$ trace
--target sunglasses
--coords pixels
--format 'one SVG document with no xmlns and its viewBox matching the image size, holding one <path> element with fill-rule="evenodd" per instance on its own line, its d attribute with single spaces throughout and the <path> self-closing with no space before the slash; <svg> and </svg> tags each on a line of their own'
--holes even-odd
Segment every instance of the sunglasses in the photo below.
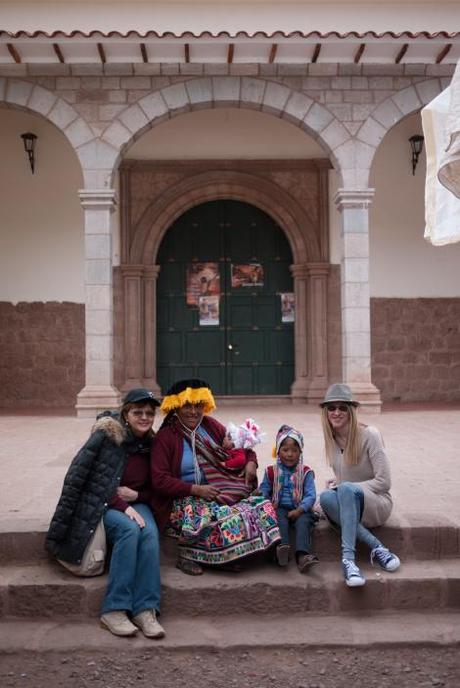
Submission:
<svg viewBox="0 0 460 688">
<path fill-rule="evenodd" d="M 347 413 L 349 409 L 348 405 L 344 404 L 328 404 L 326 407 L 327 411 L 332 413 L 333 412 L 338 411 L 343 413 Z"/>
<path fill-rule="evenodd" d="M 135 418 L 139 419 L 145 416 L 147 418 L 153 418 L 155 415 L 154 411 L 153 411 L 132 410 L 130 412 Z"/>
</svg>

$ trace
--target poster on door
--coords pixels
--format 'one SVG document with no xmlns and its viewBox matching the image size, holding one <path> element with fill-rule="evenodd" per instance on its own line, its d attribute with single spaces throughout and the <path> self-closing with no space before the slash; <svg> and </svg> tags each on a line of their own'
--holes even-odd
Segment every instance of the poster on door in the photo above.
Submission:
<svg viewBox="0 0 460 688">
<path fill-rule="evenodd" d="M 199 322 L 200 326 L 212 326 L 219 325 L 219 296 L 199 296 Z"/>
<path fill-rule="evenodd" d="M 264 287 L 264 273 L 263 266 L 259 263 L 248 263 L 246 264 L 231 264 L 231 284 L 232 288 L 247 287 Z"/>
<path fill-rule="evenodd" d="M 188 306 L 198 307 L 200 297 L 220 296 L 220 281 L 219 264 L 216 262 L 196 262 L 187 264 L 186 273 L 186 302 Z"/>
<path fill-rule="evenodd" d="M 280 293 L 281 305 L 281 322 L 285 323 L 295 322 L 295 306 L 294 293 Z"/>
</svg>

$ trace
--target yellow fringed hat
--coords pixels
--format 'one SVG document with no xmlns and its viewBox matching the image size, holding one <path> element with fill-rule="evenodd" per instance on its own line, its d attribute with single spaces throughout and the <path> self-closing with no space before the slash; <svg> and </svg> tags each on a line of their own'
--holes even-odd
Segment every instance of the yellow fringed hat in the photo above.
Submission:
<svg viewBox="0 0 460 688">
<path fill-rule="evenodd" d="M 161 404 L 161 410 L 165 415 L 174 410 L 180 408 L 186 404 L 202 404 L 204 413 L 207 414 L 211 413 L 216 407 L 214 398 L 208 384 L 203 379 L 185 379 L 177 382 L 168 390 Z"/>
</svg>

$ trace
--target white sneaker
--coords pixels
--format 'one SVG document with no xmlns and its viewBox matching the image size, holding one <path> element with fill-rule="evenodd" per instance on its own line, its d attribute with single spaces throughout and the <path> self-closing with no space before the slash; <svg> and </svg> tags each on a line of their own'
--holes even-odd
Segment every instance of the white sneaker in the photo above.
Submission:
<svg viewBox="0 0 460 688">
<path fill-rule="evenodd" d="M 342 565 L 345 581 L 348 587 L 359 587 L 365 585 L 365 579 L 356 565 L 354 561 L 347 559 L 342 559 Z"/>
<path fill-rule="evenodd" d="M 133 617 L 132 622 L 141 630 L 145 637 L 149 638 L 158 639 L 165 636 L 165 632 L 163 628 L 156 618 L 156 611 L 152 609 L 153 610 L 145 610 Z"/>
<path fill-rule="evenodd" d="M 113 634 L 117 636 L 122 636 L 126 637 L 135 635 L 138 631 L 137 627 L 133 625 L 127 616 L 126 611 L 113 611 L 102 615 L 100 618 L 100 623 L 102 627 L 108 630 Z"/>
<path fill-rule="evenodd" d="M 371 551 L 370 558 L 371 564 L 374 565 L 374 558 L 377 562 L 385 571 L 392 572 L 398 569 L 400 565 L 400 559 L 383 546 L 378 546 Z"/>
</svg>

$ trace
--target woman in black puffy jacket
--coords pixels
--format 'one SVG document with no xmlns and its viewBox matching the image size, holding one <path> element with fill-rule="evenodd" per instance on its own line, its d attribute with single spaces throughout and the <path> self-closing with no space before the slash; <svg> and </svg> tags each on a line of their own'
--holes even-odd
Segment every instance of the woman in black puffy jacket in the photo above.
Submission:
<svg viewBox="0 0 460 688">
<path fill-rule="evenodd" d="M 164 631 L 156 617 L 159 610 L 161 587 L 160 580 L 158 531 L 150 506 L 152 495 L 150 472 L 150 449 L 153 436 L 152 428 L 156 407 L 160 405 L 149 390 L 138 388 L 131 391 L 126 395 L 119 415 L 108 412 L 99 415 L 90 437 L 74 458 L 66 475 L 61 495 L 46 537 L 46 549 L 60 560 L 73 564 L 80 563 L 86 547 L 99 522 L 103 518 L 107 538 L 112 547 L 107 589 L 102 607 L 101 625 L 116 635 L 126 636 L 133 635 L 140 629 L 146 637 L 157 638 L 164 636 Z"/>
</svg>

